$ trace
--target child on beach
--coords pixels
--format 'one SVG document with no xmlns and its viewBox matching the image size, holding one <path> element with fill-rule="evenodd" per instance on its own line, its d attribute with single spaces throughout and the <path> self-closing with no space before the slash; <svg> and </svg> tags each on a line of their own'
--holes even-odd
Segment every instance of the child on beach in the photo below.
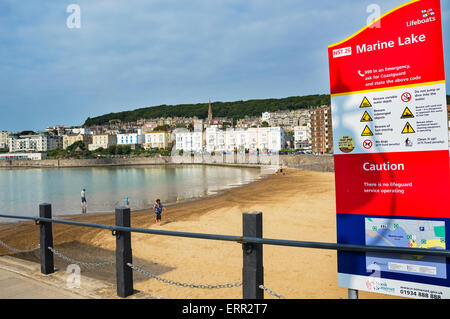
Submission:
<svg viewBox="0 0 450 319">
<path fill-rule="evenodd" d="M 160 199 L 157 199 L 153 207 L 154 212 L 156 215 L 156 222 L 158 225 L 162 225 L 160 224 L 161 220 L 161 216 L 162 212 L 166 210 L 166 208 L 161 204 Z"/>
<path fill-rule="evenodd" d="M 83 188 L 81 192 L 81 201 L 82 213 L 86 213 L 87 207 L 86 190 Z"/>
</svg>

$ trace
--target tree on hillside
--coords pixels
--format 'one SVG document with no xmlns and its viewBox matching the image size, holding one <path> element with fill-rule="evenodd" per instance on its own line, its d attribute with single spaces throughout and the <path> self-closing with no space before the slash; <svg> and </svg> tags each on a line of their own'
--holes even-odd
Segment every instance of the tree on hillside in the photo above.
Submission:
<svg viewBox="0 0 450 319">
<path fill-rule="evenodd" d="M 83 141 L 77 141 L 66 148 L 67 152 L 72 153 L 79 151 L 85 151 L 86 149 L 85 145 Z"/>
</svg>

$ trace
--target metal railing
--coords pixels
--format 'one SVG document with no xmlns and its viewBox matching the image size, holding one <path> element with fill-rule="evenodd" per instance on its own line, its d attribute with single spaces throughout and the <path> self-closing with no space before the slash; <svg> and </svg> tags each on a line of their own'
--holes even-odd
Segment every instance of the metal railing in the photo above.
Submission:
<svg viewBox="0 0 450 319">
<path fill-rule="evenodd" d="M 263 293 L 266 292 L 278 298 L 285 298 L 264 286 L 263 259 L 263 245 L 271 245 L 357 252 L 371 252 L 450 257 L 450 250 L 360 245 L 304 241 L 262 238 L 262 212 L 243 213 L 243 235 L 239 236 L 172 231 L 130 227 L 131 221 L 130 209 L 126 207 L 117 207 L 115 211 L 115 225 L 97 224 L 52 218 L 51 204 L 39 204 L 39 217 L 0 214 L 0 218 L 7 218 L 25 220 L 33 220 L 35 224 L 40 226 L 40 245 L 36 248 L 25 250 L 14 248 L 1 241 L 0 245 L 15 252 L 25 252 L 40 251 L 41 273 L 46 274 L 54 273 L 54 255 L 64 259 L 69 262 L 90 267 L 103 266 L 116 264 L 116 272 L 117 296 L 126 297 L 134 293 L 133 284 L 133 270 L 152 278 L 166 283 L 189 288 L 228 288 L 242 286 L 243 299 L 263 299 Z M 131 238 L 131 233 L 138 233 L 235 242 L 242 245 L 243 253 L 243 259 L 242 282 L 214 285 L 191 284 L 172 281 L 149 273 L 132 263 Z M 65 256 L 53 247 L 52 223 L 65 224 L 75 226 L 97 228 L 111 231 L 116 238 L 116 260 L 98 263 L 86 263 Z M 349 289 L 348 294 L 349 298 L 358 298 L 358 290 Z"/>
</svg>

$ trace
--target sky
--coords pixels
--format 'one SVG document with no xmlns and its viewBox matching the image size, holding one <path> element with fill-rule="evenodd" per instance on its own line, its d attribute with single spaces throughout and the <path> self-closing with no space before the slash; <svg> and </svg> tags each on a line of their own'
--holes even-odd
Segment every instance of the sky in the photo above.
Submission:
<svg viewBox="0 0 450 319">
<path fill-rule="evenodd" d="M 117 0 L 1 0 L 0 5 L 0 131 L 44 130 L 47 126 L 63 124 L 69 126 L 82 125 L 87 118 L 109 113 L 163 104 L 204 103 L 210 101 L 231 101 L 319 94 L 329 94 L 329 80 L 327 46 L 344 39 L 364 26 L 371 12 L 367 12 L 367 7 L 373 3 L 379 5 L 382 14 L 405 2 L 400 0 L 361 1 L 351 0 L 304 1 L 299 0 Z M 450 74 L 450 1 L 441 0 L 446 66 L 446 74 Z M 76 4 L 80 10 L 79 28 L 69 28 L 67 22 L 73 12 L 66 9 L 72 4 Z"/>
</svg>

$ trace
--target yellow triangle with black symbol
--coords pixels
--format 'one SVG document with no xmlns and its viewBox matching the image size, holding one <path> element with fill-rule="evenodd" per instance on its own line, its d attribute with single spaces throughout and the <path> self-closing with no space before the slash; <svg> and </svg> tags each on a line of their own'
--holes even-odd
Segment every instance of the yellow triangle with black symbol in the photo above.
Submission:
<svg viewBox="0 0 450 319">
<path fill-rule="evenodd" d="M 360 108 L 365 107 L 370 107 L 372 106 L 368 99 L 366 98 L 368 97 L 364 97 L 364 98 L 360 105 Z"/>
<path fill-rule="evenodd" d="M 415 131 L 412 127 L 409 122 L 407 122 L 404 127 L 404 128 L 401 133 L 404 134 L 411 133 L 415 133 Z"/>
<path fill-rule="evenodd" d="M 372 136 L 373 134 L 369 127 L 366 125 L 361 135 L 362 136 Z"/>
<path fill-rule="evenodd" d="M 371 117 L 367 111 L 365 111 L 360 121 L 361 122 L 368 122 L 373 121 Z"/>
<path fill-rule="evenodd" d="M 414 115 L 413 114 L 407 106 L 402 114 L 401 118 L 403 119 L 406 118 L 414 118 Z"/>
</svg>

